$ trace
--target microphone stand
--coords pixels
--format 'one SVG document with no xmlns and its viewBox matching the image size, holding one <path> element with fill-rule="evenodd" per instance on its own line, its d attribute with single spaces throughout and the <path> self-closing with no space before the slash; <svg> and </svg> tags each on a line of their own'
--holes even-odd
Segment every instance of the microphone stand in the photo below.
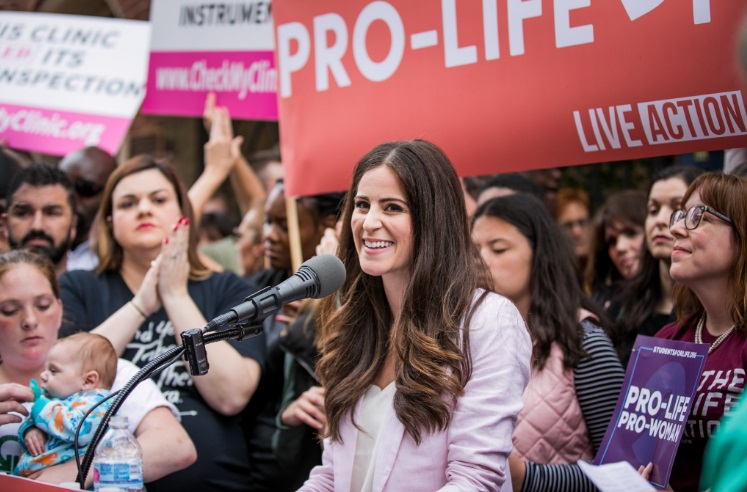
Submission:
<svg viewBox="0 0 747 492">
<path fill-rule="evenodd" d="M 182 345 L 170 349 L 157 357 L 147 364 L 130 379 L 118 393 L 110 408 L 106 412 L 87 449 L 76 479 L 81 488 L 85 490 L 85 481 L 91 466 L 96 448 L 108 426 L 110 419 L 120 408 L 124 401 L 139 383 L 164 369 L 174 363 L 184 352 L 187 360 L 191 375 L 203 375 L 208 372 L 209 366 L 204 345 L 215 342 L 232 339 L 240 341 L 247 338 L 259 335 L 262 331 L 262 325 L 252 325 L 239 323 L 228 329 L 210 333 L 199 329 L 188 330 L 181 334 Z M 83 424 L 85 418 L 78 424 L 79 429 Z"/>
</svg>

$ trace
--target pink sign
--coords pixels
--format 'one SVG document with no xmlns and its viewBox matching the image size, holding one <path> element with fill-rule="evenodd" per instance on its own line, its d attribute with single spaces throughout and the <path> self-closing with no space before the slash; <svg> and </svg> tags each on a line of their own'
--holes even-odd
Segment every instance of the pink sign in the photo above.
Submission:
<svg viewBox="0 0 747 492">
<path fill-rule="evenodd" d="M 228 52 L 152 52 L 150 59 L 146 96 L 142 108 L 143 113 L 185 116 L 202 116 L 206 94 L 215 91 L 219 105 L 230 107 L 232 117 L 239 119 L 264 120 L 277 120 L 276 75 L 273 51 Z"/>
<path fill-rule="evenodd" d="M 0 136 L 8 141 L 11 147 L 56 155 L 63 155 L 82 147 L 95 145 L 115 155 L 130 125 L 130 118 L 103 116 L 6 104 L 1 104 L 0 109 Z"/>
<path fill-rule="evenodd" d="M 150 32 L 150 25 L 146 22 L 80 16 L 17 12 L 0 12 L 0 137 L 9 147 L 55 155 L 62 155 L 84 146 L 100 146 L 113 154 L 117 153 L 144 96 Z"/>
<path fill-rule="evenodd" d="M 202 117 L 206 95 L 211 92 L 216 93 L 216 103 L 229 109 L 234 119 L 277 120 L 277 75 L 275 70 L 272 7 L 270 0 L 223 4 L 199 0 L 152 0 L 150 16 L 153 32 L 146 94 L 141 111 L 150 114 Z"/>
</svg>

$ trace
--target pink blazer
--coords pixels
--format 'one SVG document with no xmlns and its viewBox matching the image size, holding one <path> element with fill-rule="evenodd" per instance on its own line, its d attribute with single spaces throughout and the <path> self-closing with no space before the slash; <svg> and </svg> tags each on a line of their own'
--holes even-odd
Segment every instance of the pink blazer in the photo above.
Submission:
<svg viewBox="0 0 747 492">
<path fill-rule="evenodd" d="M 391 407 L 386 413 L 383 426 L 389 430 L 380 442 L 375 464 L 373 491 L 483 491 L 512 490 L 507 461 L 512 448 L 511 436 L 517 416 L 523 406 L 522 396 L 530 375 L 531 341 L 519 312 L 511 302 L 496 294 L 490 294 L 472 319 L 470 330 L 470 346 L 473 367 L 472 376 L 465 388 L 465 394 L 459 399 L 450 424 L 445 431 L 425 435 L 419 447 L 406 431 Z M 358 431 L 348 417 L 340 426 L 341 442 L 324 441 L 323 464 L 313 469 L 309 478 L 300 491 L 332 491 L 349 492 Z M 361 404 L 360 400 L 353 411 L 357 414 Z"/>
</svg>

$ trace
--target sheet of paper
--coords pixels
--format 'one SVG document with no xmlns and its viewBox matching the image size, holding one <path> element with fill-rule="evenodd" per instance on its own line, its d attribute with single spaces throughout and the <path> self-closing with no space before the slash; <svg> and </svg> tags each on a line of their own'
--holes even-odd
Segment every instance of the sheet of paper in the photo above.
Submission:
<svg viewBox="0 0 747 492">
<path fill-rule="evenodd" d="M 651 485 L 651 484 L 638 474 L 634 468 L 627 462 L 619 462 L 606 464 L 598 466 L 579 460 L 578 464 L 583 472 L 588 476 L 601 492 L 650 492 L 658 490 Z"/>
</svg>

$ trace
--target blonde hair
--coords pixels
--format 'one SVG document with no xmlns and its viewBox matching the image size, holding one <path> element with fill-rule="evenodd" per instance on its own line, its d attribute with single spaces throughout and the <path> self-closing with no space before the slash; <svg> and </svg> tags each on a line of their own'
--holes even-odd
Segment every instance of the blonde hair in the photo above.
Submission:
<svg viewBox="0 0 747 492">
<path fill-rule="evenodd" d="M 78 351 L 81 362 L 81 372 L 96 371 L 99 376 L 99 387 L 106 389 L 111 389 L 116 376 L 117 364 L 117 355 L 112 345 L 107 338 L 97 334 L 85 332 L 80 332 L 73 335 L 60 339 L 56 344 L 75 344 Z"/>
</svg>

